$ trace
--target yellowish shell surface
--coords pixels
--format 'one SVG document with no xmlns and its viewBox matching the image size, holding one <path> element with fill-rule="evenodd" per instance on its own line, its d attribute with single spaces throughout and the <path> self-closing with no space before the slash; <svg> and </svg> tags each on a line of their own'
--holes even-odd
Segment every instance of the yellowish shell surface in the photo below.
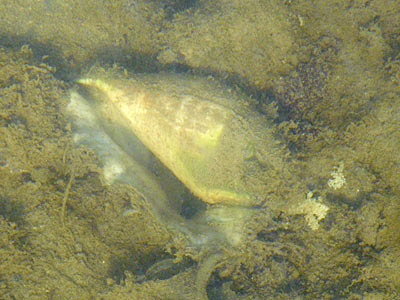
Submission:
<svg viewBox="0 0 400 300">
<path fill-rule="evenodd" d="M 263 144 L 267 144 L 271 136 L 258 138 L 246 117 L 254 118 L 255 114 L 249 114 L 249 103 L 238 98 L 235 94 L 223 89 L 216 83 L 211 80 L 182 75 L 158 74 L 156 75 L 139 75 L 132 78 L 121 77 L 116 79 L 109 76 L 90 76 L 79 80 L 79 84 L 90 94 L 96 103 L 97 113 L 109 123 L 117 124 L 126 131 L 132 131 L 140 140 L 193 194 L 209 204 L 218 204 L 248 206 L 257 205 L 256 196 L 249 186 L 252 171 L 246 166 L 252 158 L 251 150 L 254 144 L 261 140 Z"/>
</svg>

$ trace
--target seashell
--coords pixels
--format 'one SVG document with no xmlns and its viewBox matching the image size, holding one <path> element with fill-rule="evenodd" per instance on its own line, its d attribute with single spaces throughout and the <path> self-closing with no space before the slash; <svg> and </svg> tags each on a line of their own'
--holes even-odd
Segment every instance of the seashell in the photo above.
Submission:
<svg viewBox="0 0 400 300">
<path fill-rule="evenodd" d="M 171 230 L 183 233 L 190 243 L 190 248 L 199 249 L 198 258 L 202 256 L 196 278 L 197 299 L 207 299 L 206 289 L 208 280 L 218 264 L 223 258 L 225 249 L 247 245 L 242 241 L 249 236 L 247 225 L 259 206 L 283 184 L 285 164 L 283 152 L 272 133 L 272 127 L 265 118 L 255 111 L 255 104 L 249 99 L 220 85 L 211 79 L 199 78 L 190 75 L 166 74 L 128 75 L 118 71 L 97 69 L 78 81 L 78 88 L 71 92 L 71 101 L 68 110 L 73 120 L 75 142 L 86 144 L 95 151 L 103 164 L 104 179 L 110 184 L 117 180 L 131 184 L 150 206 L 157 219 Z M 182 213 L 182 201 L 174 193 L 182 184 L 196 196 L 196 213 L 189 217 Z M 156 272 L 168 273 L 174 261 L 170 260 L 156 265 L 145 275 L 149 278 L 161 276 Z M 153 171 L 154 162 L 159 173 L 170 170 L 174 175 L 164 177 Z"/>
<path fill-rule="evenodd" d="M 97 113 L 110 123 L 117 124 L 128 131 L 132 131 L 149 150 L 197 197 L 210 204 L 250 206 L 256 204 L 256 197 L 247 190 L 244 164 L 248 158 L 248 149 L 251 144 L 251 132 L 248 122 L 242 117 L 238 108 L 241 103 L 230 93 L 221 91 L 220 87 L 211 81 L 188 76 L 165 74 L 157 75 L 143 75 L 132 78 L 119 78 L 103 76 L 91 76 L 78 80 L 79 84 L 85 89 L 84 93 L 92 95 L 91 99 L 96 99 Z M 242 114 L 248 112 L 242 110 Z"/>
<path fill-rule="evenodd" d="M 240 244 L 244 235 L 245 225 L 254 213 L 254 208 L 266 201 L 265 196 L 276 191 L 284 168 L 282 152 L 272 133 L 272 128 L 265 118 L 255 111 L 253 102 L 242 95 L 224 88 L 214 80 L 179 74 L 154 74 L 128 75 L 117 70 L 95 69 L 86 77 L 79 80 L 77 88 L 71 92 L 71 101 L 68 107 L 74 126 L 74 138 L 77 143 L 85 144 L 95 151 L 103 164 L 103 178 L 109 185 L 117 180 L 130 184 L 150 205 L 157 218 L 171 229 L 184 233 L 196 247 L 207 244 L 212 247 L 224 240 L 233 246 Z M 190 217 L 182 214 L 183 202 L 180 191 L 182 184 L 203 202 L 194 199 L 195 215 Z M 159 173 L 167 174 L 164 178 Z"/>
</svg>

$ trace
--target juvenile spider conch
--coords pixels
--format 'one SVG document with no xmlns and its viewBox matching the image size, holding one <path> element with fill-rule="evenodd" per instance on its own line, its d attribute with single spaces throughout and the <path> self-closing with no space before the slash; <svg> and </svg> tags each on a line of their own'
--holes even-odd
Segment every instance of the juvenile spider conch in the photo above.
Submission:
<svg viewBox="0 0 400 300">
<path fill-rule="evenodd" d="M 168 73 L 132 75 L 120 71 L 99 69 L 78 80 L 78 87 L 71 92 L 71 102 L 68 108 L 74 119 L 76 141 L 87 145 L 96 151 L 103 163 L 104 177 L 109 183 L 119 179 L 133 185 L 150 202 L 157 213 L 166 219 L 173 218 L 181 223 L 179 213 L 176 213 L 176 199 L 169 199 L 168 193 L 152 170 L 149 157 L 153 157 L 176 176 L 191 193 L 209 206 L 203 223 L 215 222 L 230 223 L 232 219 L 241 219 L 241 207 L 246 209 L 256 206 L 262 198 L 260 184 L 267 182 L 267 178 L 260 178 L 260 169 L 273 169 L 280 161 L 278 149 L 269 129 L 269 125 L 261 115 L 255 112 L 253 102 L 224 87 L 212 78 L 201 78 L 185 74 L 172 74 Z M 220 207 L 236 207 L 227 212 Z M 195 225 L 189 231 L 202 230 Z"/>
</svg>

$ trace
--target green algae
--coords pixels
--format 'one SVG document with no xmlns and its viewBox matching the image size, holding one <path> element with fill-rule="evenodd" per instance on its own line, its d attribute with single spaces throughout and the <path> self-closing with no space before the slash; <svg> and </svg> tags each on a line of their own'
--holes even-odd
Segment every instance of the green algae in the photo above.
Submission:
<svg viewBox="0 0 400 300">
<path fill-rule="evenodd" d="M 207 4 L 207 9 L 196 11 L 186 11 L 175 16 L 164 36 L 167 49 L 159 54 L 158 59 L 163 63 L 183 63 L 193 68 L 208 69 L 221 73 L 233 73 L 245 78 L 253 85 L 259 88 L 270 88 L 275 77 L 286 73 L 294 68 L 297 63 L 297 58 L 294 54 L 297 44 L 294 37 L 292 23 L 294 18 L 280 2 L 270 3 L 263 1 L 216 1 Z"/>
</svg>

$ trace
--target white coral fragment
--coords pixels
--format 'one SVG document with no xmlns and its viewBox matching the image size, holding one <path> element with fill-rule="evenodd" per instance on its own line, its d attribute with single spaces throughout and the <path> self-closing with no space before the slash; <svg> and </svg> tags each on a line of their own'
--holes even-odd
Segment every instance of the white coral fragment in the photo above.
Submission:
<svg viewBox="0 0 400 300">
<path fill-rule="evenodd" d="M 323 220 L 329 211 L 329 207 L 325 205 L 321 202 L 321 197 L 314 197 L 313 192 L 309 191 L 306 198 L 296 209 L 296 214 L 304 214 L 306 219 L 307 223 L 312 230 L 317 230 L 319 227 L 319 221 Z"/>
<path fill-rule="evenodd" d="M 339 166 L 333 168 L 335 169 L 331 172 L 332 179 L 328 180 L 328 185 L 329 187 L 334 189 L 335 190 L 339 189 L 345 184 L 346 180 L 343 173 L 344 166 L 342 162 Z"/>
</svg>

